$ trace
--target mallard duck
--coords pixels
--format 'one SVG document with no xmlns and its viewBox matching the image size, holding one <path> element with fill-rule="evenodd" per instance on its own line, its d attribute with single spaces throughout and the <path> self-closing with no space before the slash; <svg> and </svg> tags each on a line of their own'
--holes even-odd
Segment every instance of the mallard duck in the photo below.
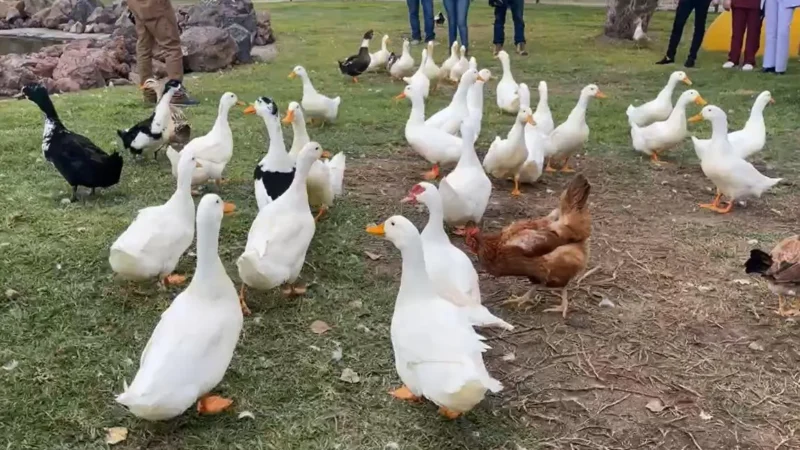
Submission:
<svg viewBox="0 0 800 450">
<path fill-rule="evenodd" d="M 303 87 L 303 94 L 301 104 L 304 110 L 312 122 L 316 120 L 332 122 L 336 120 L 341 102 L 341 97 L 331 98 L 317 92 L 311 82 L 307 71 L 301 66 L 296 66 L 289 75 L 289 78 L 301 77 Z"/>
<path fill-rule="evenodd" d="M 414 60 L 410 53 L 410 44 L 408 40 L 404 39 L 402 47 L 402 53 L 400 57 L 394 59 L 390 56 L 388 63 L 388 69 L 391 76 L 399 80 L 402 80 L 402 78 L 411 74 L 414 66 Z"/>
<path fill-rule="evenodd" d="M 424 396 L 439 406 L 440 414 L 453 419 L 469 411 L 483 399 L 487 390 L 498 392 L 503 389 L 501 383 L 490 376 L 483 361 L 482 354 L 488 347 L 473 329 L 474 323 L 456 306 L 439 295 L 426 270 L 426 261 L 421 237 L 415 226 L 403 216 L 393 216 L 380 225 L 368 227 L 366 231 L 370 234 L 386 238 L 400 250 L 402 257 L 402 276 L 393 314 L 390 332 L 398 375 L 404 385 L 390 394 L 396 398 L 413 402 Z"/>
<path fill-rule="evenodd" d="M 800 297 L 800 235 L 795 235 L 787 238 L 778 243 L 769 254 L 759 249 L 751 250 L 750 257 L 745 265 L 747 274 L 758 273 L 767 280 L 770 291 L 778 295 L 779 301 L 779 308 L 777 313 L 783 317 L 800 315 L 800 308 L 794 306 L 787 310 L 784 305 L 784 296 L 795 297 Z"/>
<path fill-rule="evenodd" d="M 254 104 L 245 109 L 244 114 L 256 114 L 264 120 L 269 138 L 269 144 L 266 155 L 259 161 L 254 170 L 254 190 L 259 211 L 279 197 L 287 190 L 293 181 L 295 170 L 295 163 L 286 150 L 282 132 L 278 106 L 270 97 L 259 97 Z"/>
<path fill-rule="evenodd" d="M 428 57 L 427 50 L 423 48 L 421 55 L 421 63 L 414 75 L 410 77 L 403 77 L 403 81 L 408 84 L 412 84 L 423 93 L 423 98 L 427 99 L 430 89 L 430 79 L 425 75 L 424 71 L 425 63 Z"/>
<path fill-rule="evenodd" d="M 477 141 L 481 131 L 483 114 L 484 96 L 484 87 L 487 81 L 490 80 L 492 75 L 490 69 L 483 69 L 479 71 L 479 77 L 469 90 L 467 96 L 468 116 L 463 123 L 468 123 L 475 132 L 475 140 Z"/>
<path fill-rule="evenodd" d="M 547 138 L 546 145 L 548 160 L 545 170 L 549 172 L 556 171 L 551 166 L 552 158 L 564 158 L 561 171 L 566 173 L 575 172 L 569 165 L 569 158 L 582 149 L 588 139 L 590 130 L 586 122 L 586 111 L 591 98 L 606 98 L 605 94 L 601 92 L 597 85 L 591 84 L 584 87 L 581 91 L 578 103 L 568 116 L 567 120 L 554 129 Z"/>
<path fill-rule="evenodd" d="M 315 233 L 316 223 L 310 209 L 306 186 L 307 178 L 313 164 L 324 152 L 317 142 L 309 142 L 303 149 L 298 156 L 294 180 L 286 192 L 260 210 L 250 229 L 245 250 L 237 261 L 238 272 L 243 283 L 240 293 L 241 303 L 245 305 L 245 285 L 261 290 L 267 290 L 283 285 L 283 292 L 287 295 L 302 295 L 307 289 L 303 286 L 295 284 L 303 266 L 308 248 Z"/>
<path fill-rule="evenodd" d="M 109 261 L 112 270 L 123 279 L 138 281 L 157 277 L 162 285 L 181 284 L 186 280 L 184 276 L 172 274 L 182 256 L 190 246 L 194 238 L 195 207 L 191 192 L 192 173 L 198 162 L 190 149 L 180 153 L 176 191 L 164 205 L 148 207 L 140 210 L 134 220 L 128 227 L 115 241 L 110 248 Z"/>
<path fill-rule="evenodd" d="M 370 67 L 371 57 L 369 51 L 369 44 L 373 36 L 373 30 L 370 30 L 364 34 L 361 46 L 357 55 L 348 57 L 344 62 L 340 61 L 337 61 L 340 70 L 342 74 L 352 77 L 353 82 L 358 82 L 357 77 L 366 71 Z"/>
<path fill-rule="evenodd" d="M 182 88 L 180 81 L 176 80 L 170 80 L 165 83 L 164 88 L 159 91 L 156 80 L 148 80 L 154 91 L 158 93 L 157 104 L 153 113 L 147 118 L 125 130 L 116 130 L 121 140 L 124 148 L 129 150 L 133 156 L 141 156 L 145 153 L 152 153 L 157 160 L 158 153 L 161 148 L 172 140 L 175 135 L 180 122 L 184 128 L 186 126 L 185 117 L 171 104 L 172 96 Z M 150 87 L 146 84 L 140 88 L 145 89 Z"/>
<path fill-rule="evenodd" d="M 175 298 L 161 317 L 141 355 L 139 368 L 133 382 L 115 399 L 138 417 L 153 421 L 168 420 L 181 414 L 196 403 L 198 412 L 205 414 L 217 413 L 229 407 L 232 400 L 209 394 L 223 378 L 230 363 L 241 332 L 243 317 L 234 285 L 228 276 L 218 254 L 218 240 L 225 204 L 216 194 L 208 194 L 201 199 L 197 212 L 197 266 L 190 285 Z"/>
<path fill-rule="evenodd" d="M 71 202 L 77 201 L 77 190 L 79 186 L 90 188 L 92 196 L 97 188 L 105 188 L 115 185 L 119 182 L 123 165 L 123 159 L 119 153 L 107 154 L 86 137 L 68 130 L 61 121 L 45 87 L 38 83 L 25 85 L 20 94 L 20 98 L 24 97 L 36 104 L 44 115 L 44 125 L 42 147 L 43 158 L 52 164 L 72 188 Z"/>
<path fill-rule="evenodd" d="M 460 56 L 458 60 L 450 69 L 449 76 L 449 80 L 454 83 L 459 83 L 463 74 L 469 69 L 469 61 L 466 57 L 466 47 L 462 45 L 460 48 Z"/>
<path fill-rule="evenodd" d="M 684 141 L 687 136 L 686 108 L 691 102 L 701 106 L 707 105 L 705 101 L 696 90 L 690 89 L 682 93 L 668 118 L 664 121 L 658 121 L 641 128 L 633 122 L 630 123 L 631 127 L 630 133 L 634 149 L 650 156 L 653 162 L 659 163 L 659 154 L 672 148 Z"/>
<path fill-rule="evenodd" d="M 728 139 L 734 152 L 738 156 L 742 158 L 746 158 L 762 150 L 766 142 L 766 128 L 764 120 L 763 112 L 768 103 L 775 103 L 769 91 L 763 91 L 756 99 L 751 110 L 750 116 L 743 129 L 728 133 Z M 692 138 L 696 152 L 704 152 L 711 144 L 710 139 L 698 139 Z"/>
<path fill-rule="evenodd" d="M 539 99 L 536 109 L 533 114 L 534 121 L 539 132 L 545 135 L 549 135 L 554 129 L 554 121 L 548 102 L 548 89 L 546 81 L 540 81 L 538 85 L 538 91 Z"/>
<path fill-rule="evenodd" d="M 444 229 L 444 213 L 442 196 L 435 186 L 425 181 L 415 185 L 401 202 L 414 204 L 418 202 L 426 206 L 429 213 L 429 219 L 421 234 L 422 243 L 425 256 L 426 270 L 439 295 L 459 307 L 468 314 L 471 320 L 479 326 L 495 326 L 512 331 L 513 326 L 491 314 L 481 303 L 481 298 L 478 274 L 468 256 L 460 249 L 452 244 Z M 491 185 L 487 178 L 487 182 L 491 192 Z M 482 171 L 478 162 L 478 169 Z"/>
<path fill-rule="evenodd" d="M 509 132 L 506 139 L 496 136 L 487 153 L 483 162 L 483 166 L 486 171 L 494 177 L 503 179 L 515 176 L 527 157 L 527 151 L 525 141 L 525 124 L 535 125 L 532 116 L 531 108 L 523 106 L 521 107 Z M 515 187 L 512 195 L 520 195 L 518 181 L 515 177 Z"/>
<path fill-rule="evenodd" d="M 672 98 L 675 87 L 680 81 L 690 86 L 692 83 L 684 71 L 676 71 L 671 74 L 665 87 L 659 93 L 655 99 L 636 107 L 629 105 L 626 112 L 629 123 L 642 127 L 646 126 L 654 122 L 666 120 L 672 111 L 673 107 Z"/>
<path fill-rule="evenodd" d="M 378 51 L 370 54 L 370 61 L 367 71 L 376 71 L 386 66 L 390 53 L 387 48 L 387 44 L 389 44 L 390 40 L 388 35 L 384 35 L 381 42 L 381 49 Z"/>
<path fill-rule="evenodd" d="M 728 139 L 727 117 L 724 111 L 713 105 L 705 106 L 700 113 L 690 118 L 689 122 L 711 121 L 712 127 L 711 146 L 703 153 L 698 155 L 701 159 L 701 167 L 705 175 L 716 185 L 717 193 L 711 204 L 701 204 L 700 207 L 720 213 L 728 213 L 732 210 L 735 200 L 740 200 L 750 197 L 759 197 L 767 190 L 780 182 L 782 178 L 770 178 L 763 175 L 750 163 L 733 153 L 732 147 Z M 720 203 L 723 195 L 729 198 L 728 204 L 723 208 Z"/>
<path fill-rule="evenodd" d="M 417 91 L 412 85 L 407 85 L 402 93 L 394 98 L 399 99 L 408 98 L 412 105 L 410 115 L 405 127 L 405 137 L 411 148 L 432 164 L 432 169 L 424 174 L 425 179 L 432 180 L 438 178 L 440 170 L 440 165 L 454 164 L 459 160 L 462 146 L 461 139 L 450 134 L 440 129 L 426 124 L 424 116 L 424 100 L 421 92 Z"/>
<path fill-rule="evenodd" d="M 440 73 L 439 78 L 442 79 L 449 78 L 451 68 L 460 60 L 459 53 L 459 45 L 457 40 L 451 45 L 450 52 L 450 56 L 444 61 L 440 67 Z"/>
<path fill-rule="evenodd" d="M 423 59 L 421 66 L 424 74 L 430 81 L 435 86 L 438 81 L 440 77 L 441 70 L 439 66 L 435 63 L 434 58 L 434 41 L 430 40 L 426 46 L 427 51 L 426 55 Z"/>
<path fill-rule="evenodd" d="M 460 82 L 450 104 L 445 108 L 434 114 L 425 121 L 426 125 L 440 129 L 449 134 L 456 134 L 459 130 L 462 122 L 468 117 L 469 113 L 467 101 L 467 96 L 471 88 L 477 80 L 485 81 L 480 78 L 477 70 L 469 69 L 462 74 Z"/>
<path fill-rule="evenodd" d="M 228 118 L 230 109 L 235 105 L 246 106 L 243 102 L 240 102 L 234 93 L 226 92 L 220 99 L 216 121 L 208 134 L 195 138 L 186 145 L 182 151 L 189 149 L 193 151 L 202 168 L 206 172 L 209 179 L 214 180 L 218 187 L 222 181 L 223 171 L 232 157 L 233 151 L 233 137 Z"/>
<path fill-rule="evenodd" d="M 518 92 L 519 86 L 515 80 L 511 71 L 510 58 L 507 52 L 502 50 L 494 57 L 500 60 L 503 72 L 502 76 L 496 88 L 497 106 L 502 110 L 509 113 L 516 114 L 519 110 L 520 105 Z"/>
</svg>

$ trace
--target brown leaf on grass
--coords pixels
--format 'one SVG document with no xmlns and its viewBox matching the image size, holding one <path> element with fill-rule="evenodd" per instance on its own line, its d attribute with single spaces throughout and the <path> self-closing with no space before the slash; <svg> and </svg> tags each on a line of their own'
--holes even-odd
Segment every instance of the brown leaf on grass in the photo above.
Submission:
<svg viewBox="0 0 800 450">
<path fill-rule="evenodd" d="M 360 377 L 356 372 L 349 368 L 345 368 L 341 374 L 340 379 L 345 382 L 353 384 L 360 382 Z"/>
<path fill-rule="evenodd" d="M 652 412 L 657 413 L 662 411 L 666 408 L 662 401 L 659 399 L 651 399 L 645 406 L 646 408 Z"/>
<path fill-rule="evenodd" d="M 105 440 L 106 444 L 113 445 L 122 442 L 126 440 L 128 435 L 128 429 L 124 427 L 113 427 L 105 429 L 107 433 Z"/>
<path fill-rule="evenodd" d="M 373 261 L 380 260 L 378 259 L 382 258 L 382 255 L 374 253 L 367 251 L 365 251 L 366 256 L 370 258 Z"/>
<path fill-rule="evenodd" d="M 320 320 L 316 320 L 311 324 L 310 328 L 313 333 L 318 334 L 323 334 L 331 330 L 331 327 L 325 322 Z"/>
</svg>

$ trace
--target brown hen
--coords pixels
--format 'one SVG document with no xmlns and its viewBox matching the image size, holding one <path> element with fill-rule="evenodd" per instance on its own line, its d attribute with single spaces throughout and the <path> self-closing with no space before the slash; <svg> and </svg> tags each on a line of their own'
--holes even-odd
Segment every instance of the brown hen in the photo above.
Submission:
<svg viewBox="0 0 800 450">
<path fill-rule="evenodd" d="M 468 247 L 477 254 L 480 263 L 487 272 L 496 277 L 515 276 L 528 278 L 535 285 L 563 288 L 561 305 L 544 311 L 559 312 L 566 318 L 568 301 L 566 287 L 570 280 L 585 269 L 588 261 L 588 242 L 591 232 L 591 218 L 587 203 L 591 185 L 582 174 L 578 174 L 570 182 L 561 196 L 559 206 L 544 218 L 515 221 L 497 233 L 485 234 L 473 227 L 467 230 L 465 239 Z M 534 285 L 525 295 L 507 301 L 519 304 L 529 301 L 536 288 Z"/>
<path fill-rule="evenodd" d="M 782 316 L 793 316 L 800 315 L 800 310 L 795 303 L 790 309 L 785 309 L 783 296 L 787 296 L 796 298 L 800 297 L 800 235 L 796 235 L 787 238 L 777 244 L 770 254 L 758 249 L 752 250 L 750 257 L 745 264 L 746 273 L 759 273 L 767 280 L 771 291 L 779 296 L 779 308 L 777 313 Z"/>
</svg>

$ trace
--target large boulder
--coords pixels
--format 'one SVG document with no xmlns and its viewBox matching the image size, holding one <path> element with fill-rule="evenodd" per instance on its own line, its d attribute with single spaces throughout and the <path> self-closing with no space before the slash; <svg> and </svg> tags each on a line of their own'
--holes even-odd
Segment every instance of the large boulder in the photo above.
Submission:
<svg viewBox="0 0 800 450">
<path fill-rule="evenodd" d="M 87 19 L 91 16 L 95 9 L 104 6 L 97 0 L 57 0 L 66 2 L 72 5 L 68 14 L 69 19 L 76 21 L 76 22 L 87 23 Z"/>
<path fill-rule="evenodd" d="M 36 62 L 32 62 L 27 55 L 9 54 L 0 56 L 0 96 L 11 96 L 17 94 L 25 84 L 36 82 L 39 78 L 33 71 Z"/>
<path fill-rule="evenodd" d="M 236 61 L 243 64 L 252 62 L 251 53 L 252 45 L 251 36 L 248 30 L 238 24 L 234 24 L 226 28 L 226 30 L 233 39 L 237 46 Z"/>
<path fill-rule="evenodd" d="M 98 0 L 56 0 L 51 6 L 39 10 L 32 18 L 40 20 L 44 28 L 57 29 L 62 25 L 70 21 L 77 22 L 86 23 L 88 18 L 98 6 L 102 6 Z"/>
<path fill-rule="evenodd" d="M 85 23 L 90 24 L 102 24 L 113 25 L 117 21 L 118 17 L 115 12 L 115 8 L 112 6 L 107 8 L 97 7 L 88 17 Z"/>
<path fill-rule="evenodd" d="M 30 17 L 34 15 L 43 9 L 50 7 L 54 2 L 54 0 L 23 0 L 24 4 L 24 11 L 26 16 Z"/>
<path fill-rule="evenodd" d="M 271 26 L 271 17 L 268 11 L 259 11 L 257 14 L 257 29 L 253 44 L 257 46 L 271 44 L 275 42 L 275 38 Z"/>
<path fill-rule="evenodd" d="M 251 0 L 206 0 L 201 3 L 188 9 L 188 18 L 183 26 L 187 28 L 200 26 L 211 27 L 215 27 L 224 29 L 235 24 L 239 25 L 246 29 L 250 34 L 252 40 L 255 36 L 257 31 L 257 17 Z M 182 13 L 177 15 L 180 22 L 181 18 Z"/>
<path fill-rule="evenodd" d="M 129 72 L 129 67 L 123 62 L 119 61 L 115 52 L 105 48 L 93 48 L 94 42 L 90 41 L 79 41 L 68 44 L 60 58 L 58 64 L 53 73 L 53 79 L 69 78 L 75 81 L 83 89 L 105 86 L 105 80 L 114 78 L 127 77 Z"/>
<path fill-rule="evenodd" d="M 227 67 L 234 62 L 238 49 L 237 44 L 227 31 L 218 28 L 201 26 L 188 28 L 181 36 L 185 70 L 199 72 L 211 72 Z"/>
<path fill-rule="evenodd" d="M 7 14 L 14 9 L 15 9 L 11 4 L 0 0 L 0 19 L 5 18 L 6 18 Z"/>
</svg>

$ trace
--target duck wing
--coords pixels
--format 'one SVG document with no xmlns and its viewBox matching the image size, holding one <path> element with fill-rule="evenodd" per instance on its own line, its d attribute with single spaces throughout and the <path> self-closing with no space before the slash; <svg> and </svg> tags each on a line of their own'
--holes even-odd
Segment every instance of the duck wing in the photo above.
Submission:
<svg viewBox="0 0 800 450">
<path fill-rule="evenodd" d="M 122 157 L 117 153 L 109 155 L 84 136 L 66 130 L 62 130 L 53 136 L 48 154 L 48 158 L 62 175 L 72 186 L 105 187 L 118 183 L 122 167 Z"/>
</svg>

